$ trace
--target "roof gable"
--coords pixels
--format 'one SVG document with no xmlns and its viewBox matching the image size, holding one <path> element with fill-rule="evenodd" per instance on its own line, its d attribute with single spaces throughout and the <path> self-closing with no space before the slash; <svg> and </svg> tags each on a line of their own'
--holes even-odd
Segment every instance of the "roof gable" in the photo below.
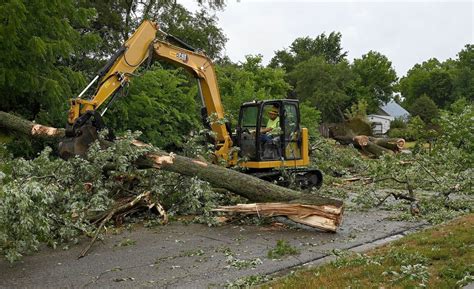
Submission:
<svg viewBox="0 0 474 289">
<path fill-rule="evenodd" d="M 393 100 L 390 100 L 389 102 L 379 108 L 387 114 L 387 115 L 392 116 L 396 118 L 401 117 L 405 118 L 411 115 L 410 114 L 410 113 Z"/>
</svg>

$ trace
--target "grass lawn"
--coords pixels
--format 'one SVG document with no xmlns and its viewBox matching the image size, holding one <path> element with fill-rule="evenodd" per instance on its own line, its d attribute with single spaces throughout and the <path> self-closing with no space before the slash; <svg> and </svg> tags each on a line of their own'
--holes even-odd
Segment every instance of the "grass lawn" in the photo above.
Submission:
<svg viewBox="0 0 474 289">
<path fill-rule="evenodd" d="M 444 224 L 419 232 L 410 235 L 392 243 L 363 254 L 340 252 L 336 260 L 322 266 L 312 269 L 299 271 L 289 276 L 275 280 L 262 286 L 262 288 L 459 288 L 474 281 L 474 214 L 469 214 Z"/>
<path fill-rule="evenodd" d="M 412 141 L 410 142 L 406 142 L 404 146 L 404 149 L 411 149 L 415 148 L 415 147 L 417 143 L 417 141 Z M 428 149 L 430 148 L 430 144 L 428 143 L 423 143 L 423 148 Z"/>
</svg>

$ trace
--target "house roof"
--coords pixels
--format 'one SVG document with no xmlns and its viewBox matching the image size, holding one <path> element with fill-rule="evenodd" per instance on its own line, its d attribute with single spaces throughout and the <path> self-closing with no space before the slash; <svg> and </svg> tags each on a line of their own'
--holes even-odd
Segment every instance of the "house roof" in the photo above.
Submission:
<svg viewBox="0 0 474 289">
<path fill-rule="evenodd" d="M 399 104 L 392 100 L 389 101 L 389 102 L 379 108 L 388 115 L 396 118 L 398 117 L 402 117 L 406 118 L 406 117 L 410 116 L 409 112 L 399 105 Z"/>
</svg>

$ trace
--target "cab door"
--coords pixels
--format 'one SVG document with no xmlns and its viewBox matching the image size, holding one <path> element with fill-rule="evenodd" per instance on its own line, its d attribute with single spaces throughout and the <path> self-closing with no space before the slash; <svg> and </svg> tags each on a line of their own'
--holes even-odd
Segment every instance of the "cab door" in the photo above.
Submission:
<svg viewBox="0 0 474 289">
<path fill-rule="evenodd" d="M 258 125 L 258 121 L 260 105 L 256 104 L 251 104 L 249 105 L 245 105 L 241 107 L 239 115 L 239 123 L 237 129 L 237 143 L 240 148 L 239 157 L 247 159 L 252 161 L 257 159 L 258 152 L 257 151 L 257 140 L 256 133 Z"/>
<path fill-rule="evenodd" d="M 285 101 L 283 104 L 283 125 L 282 123 L 283 131 L 283 151 L 285 160 L 296 160 L 302 158 L 301 149 L 301 135 L 300 120 L 299 107 L 298 102 L 294 101 Z"/>
</svg>

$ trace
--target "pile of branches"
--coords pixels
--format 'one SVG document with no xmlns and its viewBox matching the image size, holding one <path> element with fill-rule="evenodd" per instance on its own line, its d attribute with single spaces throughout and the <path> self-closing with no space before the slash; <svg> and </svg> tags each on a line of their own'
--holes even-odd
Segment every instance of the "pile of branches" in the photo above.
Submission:
<svg viewBox="0 0 474 289">
<path fill-rule="evenodd" d="M 443 222 L 461 214 L 469 213 L 474 210 L 473 167 L 472 149 L 468 147 L 459 147 L 457 142 L 446 141 L 429 151 L 421 151 L 410 154 L 403 154 L 385 153 L 376 159 L 363 157 L 354 146 L 338 146 L 326 139 L 319 139 L 317 147 L 313 152 L 312 160 L 326 174 L 326 185 L 318 193 L 344 199 L 347 207 L 357 210 L 380 209 L 400 212 L 398 218 L 405 220 L 424 220 L 434 224 Z"/>
<path fill-rule="evenodd" d="M 140 149 L 132 149 L 129 144 L 130 135 L 103 151 L 98 144 L 93 145 L 87 159 L 76 158 L 65 161 L 53 155 L 51 148 L 47 148 L 37 157 L 31 160 L 11 158 L 4 149 L 1 155 L 0 180 L 2 184 L 0 191 L 0 253 L 10 261 L 19 260 L 23 254 L 34 252 L 42 242 L 54 247 L 59 245 L 66 246 L 79 241 L 78 237 L 82 235 L 91 236 L 95 240 L 106 223 L 113 218 L 118 223 L 139 211 L 151 212 L 150 216 L 166 223 L 167 219 L 160 201 L 167 191 L 165 186 L 172 185 L 172 178 L 159 171 L 137 171 L 133 163 L 141 154 Z"/>
</svg>

